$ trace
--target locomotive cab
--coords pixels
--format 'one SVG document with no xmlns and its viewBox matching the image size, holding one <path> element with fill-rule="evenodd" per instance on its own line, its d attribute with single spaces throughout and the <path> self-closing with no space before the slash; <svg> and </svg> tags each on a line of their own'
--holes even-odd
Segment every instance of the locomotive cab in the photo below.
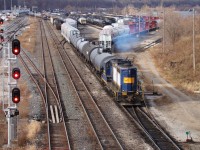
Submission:
<svg viewBox="0 0 200 150">
<path fill-rule="evenodd" d="M 113 61 L 112 64 L 112 69 L 113 83 L 116 87 L 117 90 L 116 93 L 117 96 L 128 97 L 126 96 L 132 95 L 138 92 L 137 86 L 137 68 L 131 64 L 132 63 L 128 60 L 119 60 L 117 61 Z"/>
</svg>

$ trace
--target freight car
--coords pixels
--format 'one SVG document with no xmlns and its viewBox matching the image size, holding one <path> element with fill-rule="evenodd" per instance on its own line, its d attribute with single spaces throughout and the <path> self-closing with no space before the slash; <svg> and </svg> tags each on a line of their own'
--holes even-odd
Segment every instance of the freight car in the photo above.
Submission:
<svg viewBox="0 0 200 150">
<path fill-rule="evenodd" d="M 54 21 L 54 26 L 55 26 L 57 30 L 61 30 L 61 26 L 64 22 L 65 21 L 61 18 L 56 18 Z"/>
<path fill-rule="evenodd" d="M 80 34 L 79 30 L 76 28 L 72 26 L 68 23 L 63 23 L 61 26 L 61 33 L 64 38 L 70 43 L 71 43 L 72 39 L 72 37 L 73 39 L 75 35 L 76 36 Z"/>
<path fill-rule="evenodd" d="M 106 49 L 110 49 L 112 52 L 112 44 L 114 44 L 117 39 L 123 38 L 127 36 L 133 36 L 156 30 L 157 28 L 158 30 L 157 19 L 158 18 L 154 18 L 144 17 L 139 19 L 137 18 L 134 19 L 130 18 L 119 19 L 118 22 L 111 25 L 107 25 L 103 27 L 102 32 L 101 30 L 99 34 L 99 38 L 100 44 Z"/>
<path fill-rule="evenodd" d="M 81 37 L 79 30 L 71 26 L 67 23 L 65 23 L 61 25 L 61 33 L 66 40 L 73 45 L 86 61 L 94 69 L 96 73 L 102 81 L 106 84 L 108 89 L 112 91 L 116 96 L 117 99 L 120 100 L 125 97 L 130 101 L 134 102 L 136 100 L 141 99 L 141 92 L 139 91 L 137 73 L 137 69 L 129 60 L 121 58 L 118 57 L 109 53 L 104 52 L 103 48 L 99 45 L 95 45 Z"/>
<path fill-rule="evenodd" d="M 75 28 L 77 28 L 77 21 L 70 18 L 66 18 L 65 21 L 66 23 Z"/>
<path fill-rule="evenodd" d="M 86 23 L 86 18 L 80 17 L 78 20 L 79 24 L 85 25 L 87 22 Z"/>
<path fill-rule="evenodd" d="M 50 21 L 53 25 L 54 24 L 54 20 L 57 18 L 53 16 L 50 17 Z"/>
</svg>

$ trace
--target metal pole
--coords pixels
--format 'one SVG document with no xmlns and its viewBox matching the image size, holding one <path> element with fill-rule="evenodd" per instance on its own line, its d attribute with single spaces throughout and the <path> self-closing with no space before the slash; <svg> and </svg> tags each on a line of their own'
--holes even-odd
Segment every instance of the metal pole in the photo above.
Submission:
<svg viewBox="0 0 200 150">
<path fill-rule="evenodd" d="M 3 110 L 5 109 L 4 105 L 5 107 L 4 96 L 4 83 L 5 73 L 4 75 L 5 67 L 5 59 L 6 61 L 5 56 L 6 58 L 5 53 L 6 49 L 4 46 L 3 51 L 3 74 L 2 79 L 3 77 L 2 82 L 3 83 L 2 90 L 2 96 L 3 106 Z"/>
<path fill-rule="evenodd" d="M 140 13 L 139 15 L 139 36 L 140 34 Z"/>
<path fill-rule="evenodd" d="M 12 0 L 11 1 L 11 11 L 12 9 Z"/>
<path fill-rule="evenodd" d="M 10 93 L 11 89 L 10 91 L 10 84 L 11 80 L 10 77 L 11 79 L 10 67 L 10 63 L 11 59 L 10 61 L 11 56 L 10 51 L 10 45 L 8 42 L 8 107 L 12 106 L 11 105 L 10 97 Z M 8 147 L 12 146 L 11 145 L 11 120 L 10 113 L 10 109 L 8 109 Z"/>
<path fill-rule="evenodd" d="M 7 116 L 8 120 L 8 143 L 7 147 L 11 147 L 11 120 L 10 116 L 11 112 L 10 114 L 10 109 L 8 109 L 8 115 L 7 113 L 8 117 Z"/>
<path fill-rule="evenodd" d="M 163 0 L 161 0 L 161 4 L 159 5 L 161 5 L 161 9 L 163 9 Z"/>
<path fill-rule="evenodd" d="M 6 1 L 4 0 L 4 10 L 6 10 Z"/>
<path fill-rule="evenodd" d="M 193 73 L 195 76 L 196 70 L 196 66 L 195 61 L 196 63 L 195 58 L 195 11 L 193 7 Z"/>
<path fill-rule="evenodd" d="M 10 85 L 11 79 L 10 66 L 11 66 L 10 63 L 11 59 L 10 61 L 11 56 L 10 51 L 10 45 L 8 42 L 8 106 L 10 107 L 11 106 L 10 95 Z"/>
<path fill-rule="evenodd" d="M 164 54 L 165 51 L 165 9 L 163 9 L 163 37 L 162 48 Z"/>
<path fill-rule="evenodd" d="M 148 34 L 150 31 L 150 14 L 148 17 Z"/>
</svg>

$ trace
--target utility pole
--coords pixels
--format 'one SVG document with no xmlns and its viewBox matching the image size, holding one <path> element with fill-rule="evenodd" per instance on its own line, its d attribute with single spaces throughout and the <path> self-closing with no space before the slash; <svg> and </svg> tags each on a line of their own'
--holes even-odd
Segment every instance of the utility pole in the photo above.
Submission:
<svg viewBox="0 0 200 150">
<path fill-rule="evenodd" d="M 196 66 L 195 53 L 195 11 L 193 7 L 193 73 L 195 76 L 196 70 Z"/>
<path fill-rule="evenodd" d="M 161 8 L 162 10 L 163 8 L 163 0 L 161 0 L 160 4 Z"/>
<path fill-rule="evenodd" d="M 4 10 L 6 10 L 6 1 L 4 0 Z"/>
<path fill-rule="evenodd" d="M 163 9 L 163 35 L 162 48 L 163 54 L 165 51 L 165 9 Z"/>
<path fill-rule="evenodd" d="M 12 9 L 12 0 L 11 1 L 11 11 Z"/>
<path fill-rule="evenodd" d="M 141 17 L 139 13 L 139 35 L 140 37 L 140 32 L 141 24 L 140 26 L 141 21 Z"/>
</svg>

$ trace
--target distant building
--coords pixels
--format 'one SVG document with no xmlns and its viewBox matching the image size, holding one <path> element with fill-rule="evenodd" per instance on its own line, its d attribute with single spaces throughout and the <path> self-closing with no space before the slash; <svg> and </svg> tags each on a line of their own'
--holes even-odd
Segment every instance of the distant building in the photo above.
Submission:
<svg viewBox="0 0 200 150">
<path fill-rule="evenodd" d="M 32 6 L 32 12 L 37 12 L 38 11 L 38 7 L 36 6 Z"/>
</svg>

